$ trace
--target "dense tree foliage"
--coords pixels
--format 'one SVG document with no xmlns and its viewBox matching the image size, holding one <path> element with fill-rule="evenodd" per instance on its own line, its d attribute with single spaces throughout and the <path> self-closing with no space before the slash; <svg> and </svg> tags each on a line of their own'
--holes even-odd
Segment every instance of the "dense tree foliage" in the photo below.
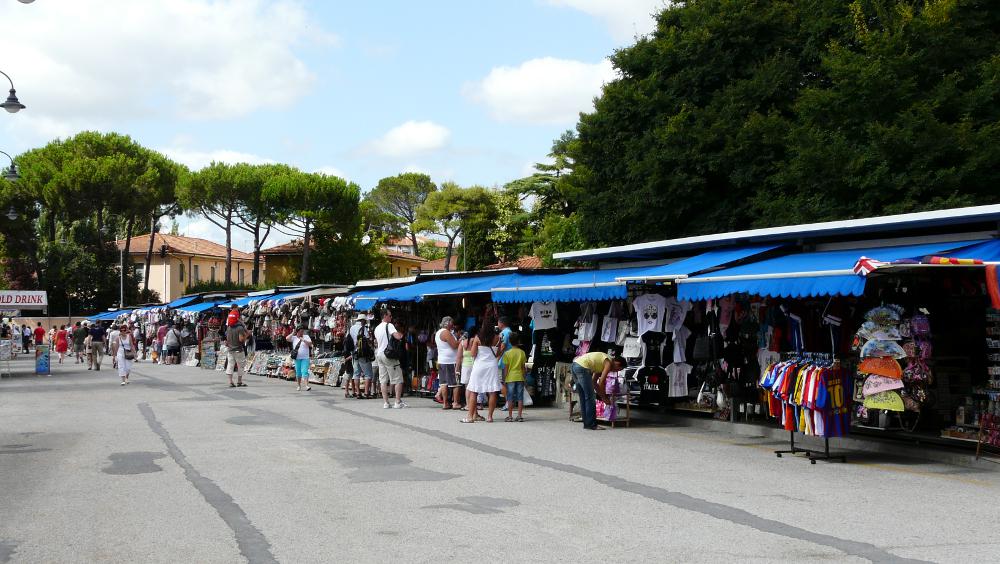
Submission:
<svg viewBox="0 0 1000 564">
<path fill-rule="evenodd" d="M 583 115 L 578 126 L 579 141 L 571 146 L 574 182 L 580 186 L 577 222 L 586 245 L 617 244 L 759 226 L 854 217 L 996 201 L 1000 99 L 1000 5 L 968 0 L 775 0 L 694 0 L 677 3 L 660 14 L 654 34 L 611 56 L 621 78 L 605 86 L 592 114 Z"/>
</svg>

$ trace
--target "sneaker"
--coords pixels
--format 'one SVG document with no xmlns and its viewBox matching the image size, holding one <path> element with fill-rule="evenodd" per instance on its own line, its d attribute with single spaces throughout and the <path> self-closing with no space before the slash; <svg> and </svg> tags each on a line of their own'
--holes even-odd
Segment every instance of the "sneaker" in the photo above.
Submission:
<svg viewBox="0 0 1000 564">
<path fill-rule="evenodd" d="M 401 401 L 400 401 L 396 403 L 395 403 L 393 407 L 394 409 L 398 409 L 407 408 L 408 406 L 407 404 Z"/>
<path fill-rule="evenodd" d="M 383 406 L 383 409 L 388 409 L 390 408 L 390 404 L 387 402 L 385 402 Z"/>
<path fill-rule="evenodd" d="M 299 387 L 301 386 L 297 387 L 297 391 L 301 391 L 301 387 Z"/>
<path fill-rule="evenodd" d="M 311 391 L 311 387 L 309 386 L 308 385 L 305 389 L 307 390 L 305 391 Z"/>
<path fill-rule="evenodd" d="M 124 382 L 123 380 L 120 384 L 121 386 L 125 386 L 126 384 L 125 380 Z"/>
</svg>

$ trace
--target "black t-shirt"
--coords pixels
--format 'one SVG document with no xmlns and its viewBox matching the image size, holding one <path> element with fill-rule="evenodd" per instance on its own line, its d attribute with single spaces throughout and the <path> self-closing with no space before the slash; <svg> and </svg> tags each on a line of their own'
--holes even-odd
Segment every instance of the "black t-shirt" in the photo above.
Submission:
<svg viewBox="0 0 1000 564">
<path fill-rule="evenodd" d="M 650 331 L 646 331 L 641 338 L 645 346 L 645 355 L 643 365 L 649 367 L 656 367 L 663 366 L 662 357 L 662 351 L 666 343 L 666 350 L 672 354 L 672 336 L 668 334 Z"/>
<path fill-rule="evenodd" d="M 654 403 L 660 404 L 667 393 L 669 382 L 666 372 L 663 368 L 656 366 L 648 366 L 639 370 L 637 374 L 637 378 L 641 386 L 640 390 L 639 403 L 643 405 Z"/>
<path fill-rule="evenodd" d="M 92 342 L 104 342 L 106 334 L 106 330 L 102 327 L 98 325 L 94 325 L 90 330 L 90 335 L 92 339 Z"/>
</svg>

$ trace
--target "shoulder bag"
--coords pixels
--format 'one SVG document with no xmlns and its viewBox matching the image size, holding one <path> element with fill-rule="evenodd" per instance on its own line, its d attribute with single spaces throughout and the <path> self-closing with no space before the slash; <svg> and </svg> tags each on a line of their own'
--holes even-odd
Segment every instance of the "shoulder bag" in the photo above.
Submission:
<svg viewBox="0 0 1000 564">
<path fill-rule="evenodd" d="M 404 355 L 403 352 L 403 344 L 401 340 L 395 338 L 389 331 L 388 325 L 386 325 L 385 329 L 388 341 L 384 354 L 389 360 L 401 360 Z"/>
</svg>

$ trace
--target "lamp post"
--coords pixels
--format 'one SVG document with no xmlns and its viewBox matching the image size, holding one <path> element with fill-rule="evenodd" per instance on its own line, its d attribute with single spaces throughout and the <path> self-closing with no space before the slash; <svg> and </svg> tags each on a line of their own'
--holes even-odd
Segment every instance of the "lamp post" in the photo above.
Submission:
<svg viewBox="0 0 1000 564">
<path fill-rule="evenodd" d="M 15 113 L 27 107 L 19 101 L 16 95 L 16 91 L 11 78 L 7 74 L 0 70 L 0 74 L 7 78 L 11 86 L 7 99 L 2 103 L 0 103 L 0 107 L 4 108 L 8 113 Z"/>
<path fill-rule="evenodd" d="M 7 153 L 3 151 L 0 151 L 0 154 L 7 156 L 11 163 L 9 167 L 3 173 L 3 177 L 8 180 L 12 182 L 19 180 L 20 176 L 17 170 L 16 164 L 13 158 Z"/>
</svg>

